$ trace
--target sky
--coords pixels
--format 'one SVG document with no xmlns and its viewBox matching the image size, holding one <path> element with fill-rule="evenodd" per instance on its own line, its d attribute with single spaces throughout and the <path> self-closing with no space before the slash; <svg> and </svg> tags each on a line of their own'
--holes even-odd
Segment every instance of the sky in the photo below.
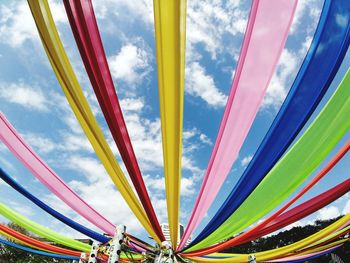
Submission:
<svg viewBox="0 0 350 263">
<path fill-rule="evenodd" d="M 99 161 L 74 116 L 52 70 L 43 48 L 26 0 L 2 0 L 0 4 L 0 109 L 35 151 L 85 200 L 115 224 L 125 224 L 129 233 L 147 239 L 147 235 L 118 192 Z M 217 134 L 236 66 L 251 4 L 250 0 L 187 0 L 187 25 L 184 118 L 180 222 L 185 225 L 191 213 Z M 158 92 L 152 0 L 97 0 L 93 2 L 102 39 L 127 126 L 144 179 L 160 222 L 167 221 Z M 311 42 L 323 4 L 322 0 L 299 0 L 296 12 L 288 39 L 260 109 L 236 161 L 215 201 L 195 233 L 203 228 L 223 202 L 246 167 L 271 124 L 296 75 Z M 50 6 L 64 46 L 93 111 L 115 155 L 126 172 L 105 121 L 86 73 L 76 45 L 61 1 L 49 0 Z M 0 166 L 28 190 L 60 212 L 85 225 L 95 228 L 47 190 L 10 152 L 0 141 Z M 81 234 L 67 227 L 38 208 L 0 180 L 0 201 L 40 224 L 72 237 L 81 237 Z M 297 203 L 304 201 L 349 178 L 350 156 L 346 155 L 336 167 Z M 327 219 L 350 212 L 350 193 L 312 215 L 293 224 L 302 225 L 311 223 L 317 219 Z M 313 120 L 340 82 L 350 64 L 350 53 L 348 52 L 340 69 L 329 90 L 306 126 Z M 350 137 L 349 131 L 316 172 L 320 170 Z M 1 215 L 0 222 L 8 222 Z"/>
</svg>

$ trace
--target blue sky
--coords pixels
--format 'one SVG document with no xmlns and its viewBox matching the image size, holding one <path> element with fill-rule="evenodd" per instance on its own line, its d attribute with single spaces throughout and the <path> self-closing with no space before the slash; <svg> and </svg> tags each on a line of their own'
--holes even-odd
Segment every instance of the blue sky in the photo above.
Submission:
<svg viewBox="0 0 350 263">
<path fill-rule="evenodd" d="M 13 1 L 5 0 L 0 5 L 0 109 L 27 141 L 56 172 L 89 203 L 116 224 L 125 223 L 130 233 L 143 237 L 147 236 L 114 186 L 98 160 L 69 107 L 44 52 L 26 1 L 22 0 Z M 191 212 L 216 137 L 234 72 L 249 12 L 250 1 L 188 0 L 184 128 L 183 169 L 180 221 L 185 224 Z M 160 128 L 152 0 L 100 0 L 93 1 L 106 53 L 136 154 L 160 222 L 166 222 L 166 204 L 164 190 L 163 165 Z M 300 0 L 289 37 L 275 74 L 267 91 L 263 104 L 235 163 L 222 189 L 199 229 L 203 227 L 226 197 L 248 163 L 270 125 L 291 85 L 311 41 L 324 2 L 320 0 Z M 69 26 L 62 1 L 50 0 L 50 5 L 64 45 L 89 102 L 118 160 L 120 159 L 86 74 Z M 86 225 L 90 225 L 41 185 L 11 153 L 0 142 L 0 166 L 30 191 L 66 215 Z M 75 238 L 80 235 L 44 213 L 0 181 L 0 201 L 40 223 Z M 337 166 L 301 200 L 305 200 L 339 183 L 349 177 L 350 156 L 345 156 Z M 349 194 L 296 224 L 306 224 L 318 218 L 327 219 L 350 211 Z M 312 119 L 335 89 L 350 64 L 349 51 L 343 64 L 330 89 Z M 349 131 L 327 160 L 350 138 Z M 0 221 L 7 221 L 0 216 Z"/>
</svg>

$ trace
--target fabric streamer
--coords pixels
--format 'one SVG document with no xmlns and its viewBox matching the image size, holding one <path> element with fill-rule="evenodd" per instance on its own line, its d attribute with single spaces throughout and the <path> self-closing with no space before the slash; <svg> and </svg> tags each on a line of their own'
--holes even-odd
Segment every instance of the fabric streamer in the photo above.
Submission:
<svg viewBox="0 0 350 263">
<path fill-rule="evenodd" d="M 109 238 L 94 231 L 89 229 L 58 212 L 49 206 L 33 195 L 28 191 L 20 185 L 4 171 L 0 168 L 0 178 L 18 192 L 27 198 L 39 207 L 60 221 L 74 229 L 85 235 L 102 243 L 109 241 Z"/>
<path fill-rule="evenodd" d="M 332 242 L 336 239 L 341 237 L 345 235 L 349 232 L 350 228 L 350 226 L 348 226 L 349 222 L 348 222 L 342 226 L 337 230 L 323 239 L 312 244 L 299 250 L 298 251 L 298 255 L 306 254 L 319 251 L 341 243 L 343 243 L 339 240 Z M 206 257 L 235 257 L 240 256 L 244 254 L 230 253 L 215 253 L 204 256 Z M 347 241 L 347 239 L 342 239 L 343 242 Z"/>
<path fill-rule="evenodd" d="M 89 78 L 103 113 L 115 142 L 141 202 L 150 221 L 154 230 L 161 241 L 165 240 L 145 185 L 141 173 L 130 139 L 119 102 L 115 89 L 108 65 L 91 1 L 76 0 L 65 0 L 64 3 L 71 27 Z"/>
<path fill-rule="evenodd" d="M 0 230 L 0 236 L 6 237 L 8 239 L 6 240 L 11 240 L 11 241 L 21 245 L 30 247 L 31 248 L 41 250 L 45 252 L 50 252 L 50 253 L 53 251 L 43 249 L 39 249 L 41 248 L 34 246 L 36 245 L 32 245 L 24 241 L 18 239 L 10 235 L 5 232 Z"/>
<path fill-rule="evenodd" d="M 265 93 L 285 44 L 298 0 L 272 0 L 270 1 L 252 1 L 252 7 L 235 74 L 232 84 L 231 89 L 215 144 L 208 165 L 201 188 L 184 235 L 178 249 L 181 249 L 191 234 L 196 228 L 214 200 L 222 185 L 234 162 L 263 100 Z"/>
<path fill-rule="evenodd" d="M 334 201 L 343 195 L 350 191 L 350 179 L 347 180 L 328 191 L 311 199 L 307 202 L 302 205 L 297 206 L 294 208 L 282 214 L 278 218 L 267 225 L 262 229 L 258 232 L 260 237 L 266 235 L 293 223 L 300 219 L 305 217 Z"/>
<path fill-rule="evenodd" d="M 20 214 L 14 211 L 1 202 L 0 204 L 0 214 L 7 218 L 9 220 L 15 223 L 29 231 L 35 233 L 40 236 L 57 243 L 80 251 L 90 251 L 90 246 L 79 241 L 69 238 L 47 228 L 36 223 L 32 221 Z"/>
<path fill-rule="evenodd" d="M 273 209 L 286 199 L 320 164 L 326 157 L 340 140 L 350 127 L 350 89 L 348 88 L 350 84 L 350 71 L 348 70 L 339 86 L 322 110 L 304 133 L 285 155 L 274 167 L 246 200 L 219 228 L 206 238 L 188 250 L 188 252 L 203 248 L 209 246 L 238 233 Z"/>
<path fill-rule="evenodd" d="M 8 235 L 10 237 L 20 241 L 27 245 L 33 246 L 38 249 L 49 251 L 53 253 L 63 254 L 73 256 L 80 256 L 81 252 L 77 251 L 75 251 L 63 248 L 48 244 L 27 236 L 12 229 L 2 224 L 0 224 L 0 230 L 4 233 Z"/>
<path fill-rule="evenodd" d="M 343 195 L 350 191 L 350 178 L 329 190 L 291 209 L 272 220 L 267 224 L 264 225 L 258 224 L 262 227 L 258 228 L 254 227 L 252 229 L 258 231 L 251 231 L 250 229 L 244 233 L 227 241 L 199 250 L 192 252 L 184 253 L 184 255 L 193 257 L 194 256 L 200 256 L 210 254 L 224 249 L 242 244 L 256 239 L 274 232 L 303 218 L 315 212 L 334 201 Z"/>
<path fill-rule="evenodd" d="M 338 248 L 342 246 L 343 245 L 337 245 L 337 246 L 329 248 L 323 251 L 311 253 L 311 254 L 304 255 L 292 257 L 287 257 L 282 259 L 278 259 L 269 261 L 266 262 L 285 262 L 292 263 L 303 262 L 307 262 L 311 260 L 328 254 L 332 252 Z"/>
<path fill-rule="evenodd" d="M 20 243 L 25 246 L 28 246 L 32 248 L 51 253 L 64 254 L 71 256 L 75 256 L 80 257 L 81 253 L 82 252 L 67 249 L 63 249 L 63 248 L 48 244 L 45 243 L 32 238 L 15 231 L 12 229 L 5 226 L 1 225 L 0 234 L 6 237 L 11 240 L 15 240 L 16 242 Z M 121 259 L 123 259 L 127 258 L 126 253 L 127 252 L 122 252 L 121 255 Z M 102 254 L 101 260 L 106 261 L 106 256 Z M 89 253 L 91 249 L 91 248 L 88 250 L 84 251 L 84 253 Z M 140 255 L 136 255 L 137 258 L 143 257 Z M 60 252 L 66 252 L 64 253 L 58 253 Z"/>
<path fill-rule="evenodd" d="M 39 250 L 32 249 L 27 247 L 16 244 L 2 239 L 0 239 L 0 243 L 18 249 L 31 253 L 35 254 L 49 257 L 59 259 L 75 260 L 79 261 L 80 257 L 78 257 L 63 255 L 57 254 L 44 252 Z"/>
<path fill-rule="evenodd" d="M 224 203 L 204 229 L 191 244 L 194 244 L 206 237 L 220 226 L 239 206 L 244 201 L 271 169 L 290 145 L 311 115 L 329 87 L 343 60 L 349 45 L 350 35 L 349 31 L 350 27 L 349 19 L 350 9 L 350 2 L 346 0 L 325 0 L 323 9 L 318 26 L 309 50 L 290 90 L 281 108 L 269 130 L 250 163 Z M 338 15 L 344 17 L 344 21 L 339 24 Z"/>
<path fill-rule="evenodd" d="M 285 211 L 309 190 L 331 170 L 344 156 L 350 149 L 350 141 L 348 141 L 337 153 L 325 167 L 295 196 L 289 201 L 275 212 L 267 218 L 242 234 L 224 242 L 187 254 L 193 256 L 201 256 L 241 244 L 255 239 L 273 232 L 302 218 L 307 216 L 332 202 L 350 190 L 350 179 L 349 179 L 327 191 L 313 198 L 282 214 Z"/>
<path fill-rule="evenodd" d="M 24 140 L 6 118 L 2 112 L 0 112 L 0 139 L 9 149 L 15 156 L 20 161 L 28 168 L 35 177 L 53 193 L 80 215 L 104 231 L 110 234 L 114 234 L 115 226 L 95 210 L 88 204 L 63 181 L 35 152 Z"/>
<path fill-rule="evenodd" d="M 312 244 L 328 236 L 345 224 L 349 223 L 350 219 L 350 214 L 347 214 L 338 220 L 327 227 L 312 235 L 306 238 L 292 244 L 278 248 L 261 252 L 254 253 L 257 262 L 263 262 L 268 260 L 277 259 L 290 253 L 299 250 Z M 230 263 L 231 262 L 247 262 L 247 255 L 236 256 L 236 257 L 220 259 L 221 258 L 212 259 L 208 258 L 194 257 L 186 257 L 189 259 L 199 263 L 204 262 Z"/>
<path fill-rule="evenodd" d="M 130 243 L 132 243 L 146 250 L 151 253 L 155 254 L 156 248 L 153 247 L 147 243 L 137 238 L 133 237 L 128 234 L 126 234 Z"/>
<path fill-rule="evenodd" d="M 300 251 L 301 253 L 306 254 L 310 251 L 313 251 L 319 248 L 322 248 L 328 246 L 332 246 L 328 243 L 330 242 L 334 242 L 330 244 L 333 244 L 340 243 L 349 241 L 349 238 L 344 237 L 349 233 L 349 226 L 346 227 L 315 243 L 311 246 L 308 246 Z M 339 240 L 339 238 L 342 238 L 343 236 L 344 238 Z M 336 240 L 338 241 L 333 241 Z"/>
<path fill-rule="evenodd" d="M 267 262 L 280 262 L 278 261 L 284 262 L 285 260 L 284 261 L 285 258 L 292 259 L 296 259 L 304 257 L 305 258 L 309 256 L 315 255 L 317 253 L 323 253 L 323 252 L 332 248 L 339 247 L 350 239 L 346 238 L 321 246 L 317 247 L 313 247 L 309 249 L 296 251 L 289 254 L 280 258 L 274 260 L 266 261 Z M 247 259 L 250 254 L 245 254 L 225 253 L 215 253 L 202 257 L 205 258 L 227 258 L 240 257 L 245 256 Z"/>
<path fill-rule="evenodd" d="M 154 0 L 154 18 L 156 42 L 156 54 L 158 70 L 158 82 L 160 106 L 163 152 L 165 184 L 170 234 L 172 245 L 176 248 L 178 239 L 178 226 L 180 203 L 180 189 L 181 169 L 182 147 L 183 106 L 184 96 L 184 80 L 185 58 L 186 26 L 186 0 L 166 1 L 158 0 Z"/>
<path fill-rule="evenodd" d="M 91 144 L 110 177 L 134 214 L 141 224 L 156 242 L 160 243 L 160 240 L 154 231 L 145 212 L 133 191 L 128 181 L 124 175 L 97 122 L 90 108 L 67 56 L 59 36 L 54 22 L 51 13 L 47 0 L 28 0 L 29 5 L 31 10 L 44 47 L 54 71 L 72 109 Z M 114 235 L 114 229 L 108 229 L 108 234 Z"/>
</svg>

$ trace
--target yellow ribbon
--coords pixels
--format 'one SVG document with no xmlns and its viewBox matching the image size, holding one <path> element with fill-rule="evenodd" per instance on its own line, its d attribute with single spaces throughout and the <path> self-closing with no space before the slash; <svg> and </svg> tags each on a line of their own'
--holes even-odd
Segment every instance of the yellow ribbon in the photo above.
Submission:
<svg viewBox="0 0 350 263">
<path fill-rule="evenodd" d="M 156 34 L 156 51 L 158 70 L 158 82 L 160 102 L 160 109 L 163 147 L 164 169 L 169 226 L 172 245 L 176 247 L 178 232 L 178 221 L 180 205 L 180 190 L 181 168 L 182 146 L 183 105 L 184 95 L 184 77 L 185 55 L 186 27 L 186 0 L 176 0 L 172 1 L 154 0 L 155 36 Z"/>
</svg>

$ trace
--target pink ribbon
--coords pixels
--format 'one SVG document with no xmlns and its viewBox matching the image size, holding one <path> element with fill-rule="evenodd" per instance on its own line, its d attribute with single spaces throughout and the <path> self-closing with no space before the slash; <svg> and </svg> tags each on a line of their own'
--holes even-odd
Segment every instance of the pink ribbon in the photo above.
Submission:
<svg viewBox="0 0 350 263">
<path fill-rule="evenodd" d="M 204 179 L 187 227 L 178 249 L 182 249 L 186 241 L 198 225 L 211 205 L 220 189 L 237 156 L 262 102 L 267 88 L 273 74 L 286 41 L 296 7 L 297 0 L 257 0 L 253 1 L 250 15 L 236 71 L 229 96 L 215 144 Z"/>
<path fill-rule="evenodd" d="M 2 112 L 0 112 L 0 139 L 10 150 L 16 157 L 20 161 L 27 167 L 35 177 L 53 193 L 80 215 L 99 228 L 110 235 L 114 235 L 115 230 L 115 226 L 95 210 L 80 197 L 35 153 L 23 139 L 6 118 Z"/>
</svg>

